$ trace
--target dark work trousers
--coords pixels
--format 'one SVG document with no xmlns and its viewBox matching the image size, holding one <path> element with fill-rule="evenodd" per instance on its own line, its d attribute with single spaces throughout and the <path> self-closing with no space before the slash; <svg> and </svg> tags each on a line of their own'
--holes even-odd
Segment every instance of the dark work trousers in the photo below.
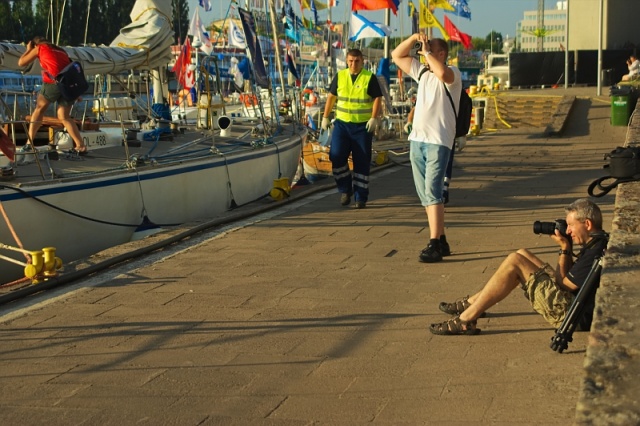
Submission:
<svg viewBox="0 0 640 426">
<path fill-rule="evenodd" d="M 369 193 L 369 180 L 373 134 L 366 131 L 366 123 L 351 123 L 335 120 L 333 126 L 329 159 L 332 163 L 332 170 L 339 193 L 354 194 L 355 201 L 367 202 Z M 352 155 L 353 169 L 353 176 L 349 169 L 348 160 L 350 154 Z"/>
</svg>

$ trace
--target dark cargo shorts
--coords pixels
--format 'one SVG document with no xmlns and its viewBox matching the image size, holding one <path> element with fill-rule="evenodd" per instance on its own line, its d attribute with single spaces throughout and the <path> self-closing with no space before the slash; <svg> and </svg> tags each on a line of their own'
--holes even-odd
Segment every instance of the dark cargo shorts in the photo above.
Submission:
<svg viewBox="0 0 640 426">
<path fill-rule="evenodd" d="M 50 102 L 58 102 L 59 105 L 65 106 L 69 106 L 74 104 L 76 100 L 69 101 L 62 97 L 62 95 L 56 84 L 48 83 L 43 83 L 40 93 L 46 99 Z"/>
</svg>

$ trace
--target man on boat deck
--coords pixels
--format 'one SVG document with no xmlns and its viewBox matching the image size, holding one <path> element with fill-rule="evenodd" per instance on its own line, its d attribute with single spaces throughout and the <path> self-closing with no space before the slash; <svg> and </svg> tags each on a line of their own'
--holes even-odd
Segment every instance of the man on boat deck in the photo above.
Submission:
<svg viewBox="0 0 640 426">
<path fill-rule="evenodd" d="M 49 42 L 41 36 L 36 36 L 33 40 L 29 41 L 23 54 L 19 59 L 18 65 L 24 67 L 39 59 L 42 70 L 43 85 L 37 97 L 36 106 L 31 117 L 28 135 L 31 143 L 35 140 L 37 132 L 42 125 L 42 120 L 47 109 L 52 102 L 58 102 L 57 117 L 63 125 L 75 143 L 75 147 L 73 151 L 79 155 L 86 155 L 88 149 L 84 144 L 76 123 L 70 116 L 70 110 L 75 101 L 67 101 L 62 95 L 55 82 L 54 78 L 71 60 L 63 49 Z"/>
<path fill-rule="evenodd" d="M 346 206 L 350 204 L 352 195 L 354 195 L 356 208 L 361 209 L 365 207 L 369 197 L 369 180 L 373 135 L 378 123 L 377 117 L 380 111 L 382 93 L 377 79 L 370 71 L 363 69 L 363 53 L 357 49 L 352 49 L 347 52 L 347 68 L 338 72 L 332 81 L 323 116 L 321 127 L 326 131 L 330 123 L 329 116 L 335 104 L 336 107 L 336 117 L 331 139 L 330 158 L 333 173 L 338 189 L 341 194 L 341 205 Z M 353 164 L 353 177 L 349 169 L 348 158 L 351 153 Z"/>
</svg>

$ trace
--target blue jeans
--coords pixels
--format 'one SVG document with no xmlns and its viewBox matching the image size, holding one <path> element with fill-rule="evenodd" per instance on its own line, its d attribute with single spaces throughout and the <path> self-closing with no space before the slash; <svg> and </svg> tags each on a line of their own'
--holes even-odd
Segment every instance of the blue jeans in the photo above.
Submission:
<svg viewBox="0 0 640 426">
<path fill-rule="evenodd" d="M 329 158 L 332 163 L 332 170 L 339 193 L 354 194 L 355 201 L 367 202 L 369 193 L 369 181 L 373 134 L 366 131 L 366 123 L 351 123 L 335 120 L 332 133 L 330 152 Z M 350 154 L 352 155 L 353 169 L 353 176 L 349 169 L 348 160 Z"/>
<path fill-rule="evenodd" d="M 435 205 L 443 203 L 443 182 L 451 151 L 448 147 L 434 144 L 414 141 L 410 141 L 410 159 L 412 167 L 413 177 L 417 193 L 423 206 Z"/>
</svg>

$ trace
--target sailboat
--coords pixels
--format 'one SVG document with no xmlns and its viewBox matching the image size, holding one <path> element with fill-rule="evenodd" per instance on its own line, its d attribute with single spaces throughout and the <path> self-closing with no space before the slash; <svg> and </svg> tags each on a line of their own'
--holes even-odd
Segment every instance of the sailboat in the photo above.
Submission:
<svg viewBox="0 0 640 426">
<path fill-rule="evenodd" d="M 59 151 L 57 161 L 47 144 L 20 150 L 12 156 L 0 155 L 0 283 L 26 278 L 38 282 L 61 273 L 60 267 L 74 260 L 85 258 L 104 249 L 130 241 L 140 229 L 173 227 L 188 222 L 206 220 L 235 207 L 246 204 L 266 196 L 277 181 L 291 182 L 297 170 L 302 147 L 307 139 L 307 129 L 300 124 L 262 117 L 246 118 L 229 118 L 224 104 L 207 103 L 201 111 L 203 124 L 197 128 L 176 126 L 168 120 L 154 119 L 155 127 L 131 132 L 122 131 L 122 137 L 115 143 L 99 140 L 88 141 L 89 154 L 83 157 Z M 133 20 L 108 47 L 64 47 L 71 59 L 81 61 L 87 74 L 109 74 L 133 69 L 150 71 L 160 83 L 153 87 L 156 94 L 163 94 L 161 69 L 171 61 L 170 45 L 173 35 L 170 19 L 172 12 L 172 0 L 136 0 L 130 15 Z M 26 48 L 22 45 L 0 43 L 2 58 L 0 69 L 21 71 L 16 62 Z M 7 117 L 10 128 L 26 127 L 25 117 Z"/>
</svg>

